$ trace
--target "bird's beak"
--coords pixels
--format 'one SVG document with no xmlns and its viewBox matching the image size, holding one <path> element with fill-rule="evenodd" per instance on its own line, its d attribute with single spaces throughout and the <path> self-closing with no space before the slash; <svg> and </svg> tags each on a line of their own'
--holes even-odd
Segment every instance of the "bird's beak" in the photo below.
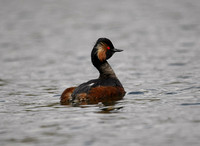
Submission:
<svg viewBox="0 0 200 146">
<path fill-rule="evenodd" d="M 113 51 L 114 52 L 122 52 L 124 50 L 114 48 Z"/>
</svg>

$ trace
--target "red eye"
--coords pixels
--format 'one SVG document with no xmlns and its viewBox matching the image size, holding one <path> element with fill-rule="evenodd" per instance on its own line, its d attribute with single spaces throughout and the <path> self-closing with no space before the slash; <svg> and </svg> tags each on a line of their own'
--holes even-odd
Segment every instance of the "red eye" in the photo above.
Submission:
<svg viewBox="0 0 200 146">
<path fill-rule="evenodd" d="M 109 50 L 110 48 L 108 45 L 107 49 Z"/>
</svg>

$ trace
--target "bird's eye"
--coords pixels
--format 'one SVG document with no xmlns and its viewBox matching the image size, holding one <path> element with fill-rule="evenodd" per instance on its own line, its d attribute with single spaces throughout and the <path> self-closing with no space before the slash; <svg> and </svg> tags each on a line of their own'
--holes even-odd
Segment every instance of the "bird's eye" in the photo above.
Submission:
<svg viewBox="0 0 200 146">
<path fill-rule="evenodd" d="M 107 49 L 110 50 L 110 47 L 108 45 Z"/>
</svg>

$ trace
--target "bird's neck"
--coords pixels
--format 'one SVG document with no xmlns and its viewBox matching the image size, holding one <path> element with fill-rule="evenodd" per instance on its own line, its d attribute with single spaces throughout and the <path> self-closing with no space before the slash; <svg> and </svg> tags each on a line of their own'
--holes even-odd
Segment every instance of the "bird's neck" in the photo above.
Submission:
<svg viewBox="0 0 200 146">
<path fill-rule="evenodd" d="M 103 61 L 105 62 L 100 63 L 97 65 L 95 65 L 95 66 L 99 72 L 100 74 L 99 78 L 111 78 L 109 77 L 113 78 L 117 78 L 112 68 L 108 62 L 107 61 Z"/>
<path fill-rule="evenodd" d="M 112 68 L 109 63 L 105 60 L 106 61 L 100 61 L 97 56 L 96 54 L 96 50 L 94 49 L 93 49 L 91 54 L 91 58 L 92 64 L 96 67 L 100 74 L 99 78 L 111 78 L 109 77 L 113 78 L 117 78 Z"/>
</svg>

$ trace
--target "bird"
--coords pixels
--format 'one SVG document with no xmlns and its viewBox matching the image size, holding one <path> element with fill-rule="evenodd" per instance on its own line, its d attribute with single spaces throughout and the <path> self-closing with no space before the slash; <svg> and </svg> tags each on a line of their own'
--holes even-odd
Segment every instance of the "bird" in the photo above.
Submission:
<svg viewBox="0 0 200 146">
<path fill-rule="evenodd" d="M 124 96 L 126 93 L 121 83 L 117 77 L 114 71 L 110 65 L 107 61 L 108 59 L 112 57 L 114 53 L 118 52 L 122 52 L 123 50 L 115 48 L 112 43 L 108 38 L 99 38 L 96 42 L 91 52 L 91 61 L 94 66 L 99 72 L 99 76 L 97 79 L 93 79 L 83 83 L 76 87 L 70 87 L 64 90 L 60 98 L 60 104 L 63 105 L 67 105 L 71 104 L 82 105 L 94 104 L 103 103 L 121 100 Z"/>
</svg>

